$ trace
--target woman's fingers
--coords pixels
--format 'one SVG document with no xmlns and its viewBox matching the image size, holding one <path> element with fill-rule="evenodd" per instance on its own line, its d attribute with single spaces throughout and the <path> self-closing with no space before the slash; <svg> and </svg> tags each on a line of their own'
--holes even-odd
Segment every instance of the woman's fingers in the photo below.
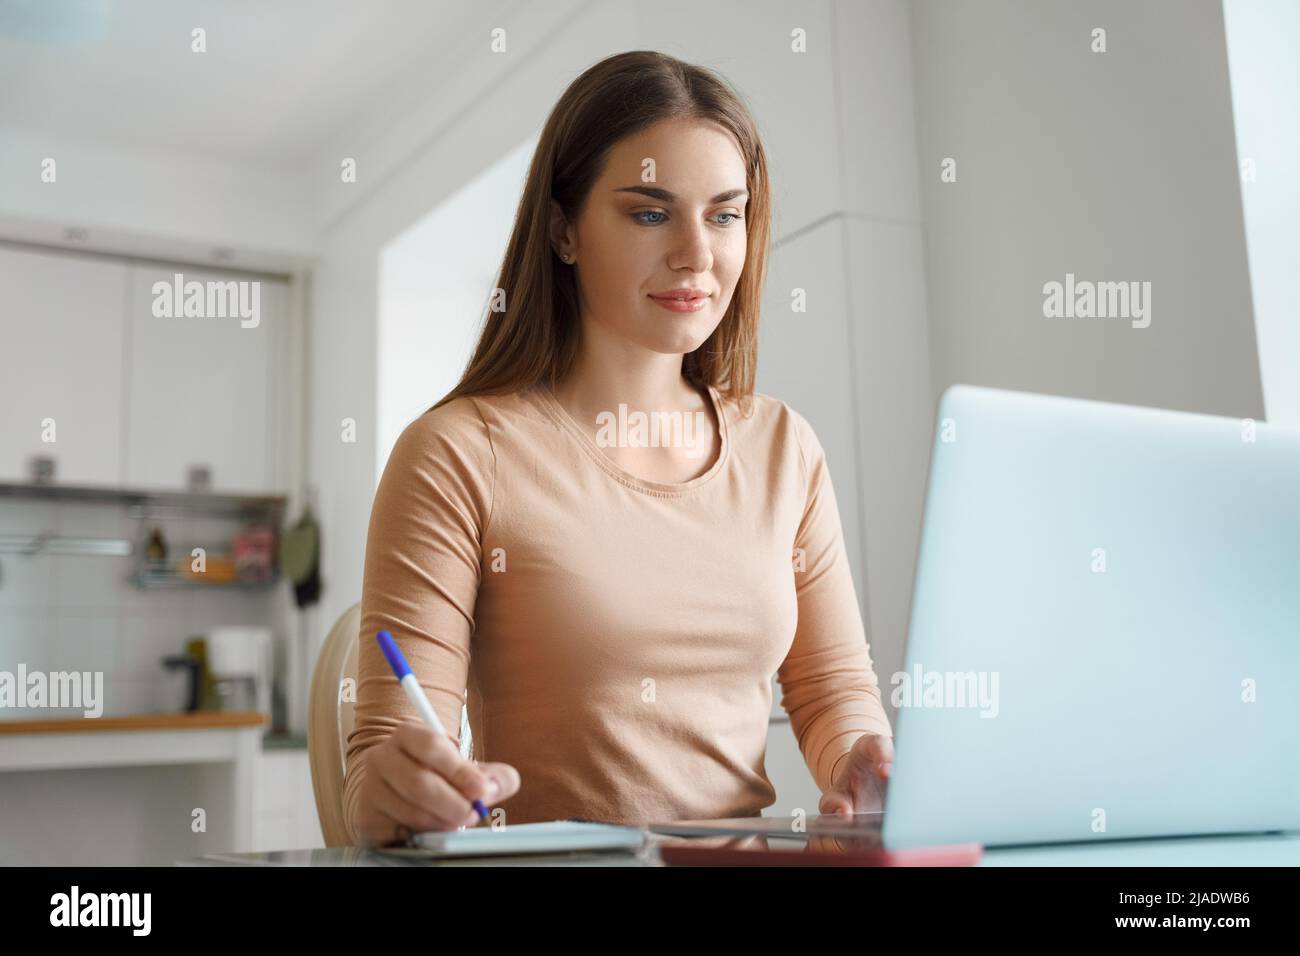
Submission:
<svg viewBox="0 0 1300 956">
<path fill-rule="evenodd" d="M 498 792 L 487 797 L 488 800 L 504 800 L 518 792 L 521 782 L 519 772 L 511 765 L 500 762 L 486 762 L 477 765 L 480 771 L 486 775 L 498 788 Z"/>
<path fill-rule="evenodd" d="M 892 764 L 894 757 L 893 739 L 888 736 L 873 734 L 863 734 L 854 744 L 855 755 L 861 758 L 862 762 L 870 764 L 878 775 L 885 776 L 879 772 L 881 767 Z"/>
<path fill-rule="evenodd" d="M 819 812 L 823 814 L 835 814 L 839 813 L 850 814 L 854 811 L 853 802 L 850 796 L 839 791 L 831 790 L 823 795 L 819 804 Z"/>
<path fill-rule="evenodd" d="M 434 826 L 423 827 L 427 829 L 456 828 L 473 808 L 469 800 L 446 780 L 434 772 L 412 763 L 401 772 L 386 776 L 385 780 L 391 790 L 409 806 L 432 816 L 439 822 Z"/>
<path fill-rule="evenodd" d="M 384 780 L 374 795 L 375 809 L 396 823 L 405 826 L 411 833 L 451 829 L 455 828 L 454 817 L 447 816 L 424 805 L 412 802 L 396 789 L 390 781 Z"/>
<path fill-rule="evenodd" d="M 440 779 L 447 781 L 454 790 L 464 797 L 467 805 L 474 799 L 488 800 L 488 776 L 480 771 L 478 764 L 462 756 L 450 739 L 419 722 L 407 721 L 398 725 L 392 735 L 402 753 L 421 768 L 434 772 Z M 463 814 L 457 814 L 457 819 L 463 818 Z"/>
<path fill-rule="evenodd" d="M 386 740 L 374 746 L 366 755 L 367 772 L 361 789 L 357 833 L 365 833 L 366 842 L 389 842 L 417 832 L 451 830 L 480 822 L 472 801 L 479 800 L 488 805 L 516 794 L 521 784 L 519 772 L 509 764 L 498 762 L 479 764 L 462 756 L 451 740 L 419 722 L 407 720 L 399 724 Z"/>
</svg>

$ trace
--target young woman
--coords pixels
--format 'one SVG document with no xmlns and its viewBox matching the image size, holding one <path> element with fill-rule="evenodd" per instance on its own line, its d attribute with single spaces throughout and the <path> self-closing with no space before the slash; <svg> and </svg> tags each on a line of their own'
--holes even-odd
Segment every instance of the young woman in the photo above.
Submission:
<svg viewBox="0 0 1300 956">
<path fill-rule="evenodd" d="M 562 96 L 540 136 L 498 282 L 505 309 L 491 310 L 461 383 L 404 430 L 389 459 L 374 500 L 365 563 L 355 728 L 348 740 L 345 811 L 353 840 L 370 845 L 477 822 L 471 799 L 501 807 L 507 824 L 577 817 L 626 824 L 757 815 L 776 798 L 763 767 L 774 673 L 825 814 L 870 808 L 892 760 L 891 735 L 866 643 L 824 453 L 810 425 L 781 401 L 754 392 L 757 331 L 770 217 L 767 163 L 754 123 L 738 97 L 714 74 L 657 52 L 629 52 L 605 59 L 581 75 Z M 373 639 L 381 628 L 393 633 L 448 731 L 458 727 L 466 694 L 474 760 L 418 722 Z"/>
</svg>

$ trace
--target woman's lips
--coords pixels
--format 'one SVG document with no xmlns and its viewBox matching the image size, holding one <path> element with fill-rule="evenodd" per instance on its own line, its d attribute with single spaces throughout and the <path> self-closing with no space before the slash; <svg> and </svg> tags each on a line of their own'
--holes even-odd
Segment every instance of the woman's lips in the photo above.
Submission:
<svg viewBox="0 0 1300 956">
<path fill-rule="evenodd" d="M 650 295 L 651 300 L 670 311 L 681 313 L 692 313 L 702 310 L 711 297 L 705 295 L 690 299 Z"/>
</svg>

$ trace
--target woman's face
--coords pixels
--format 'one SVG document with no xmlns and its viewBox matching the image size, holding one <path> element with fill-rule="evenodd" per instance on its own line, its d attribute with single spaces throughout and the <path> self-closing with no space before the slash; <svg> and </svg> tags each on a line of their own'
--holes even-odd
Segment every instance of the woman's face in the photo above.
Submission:
<svg viewBox="0 0 1300 956">
<path fill-rule="evenodd" d="M 552 231 L 560 251 L 573 255 L 584 321 L 657 353 L 688 353 L 700 346 L 718 325 L 728 307 L 746 257 L 746 167 L 735 141 L 721 126 L 702 120 L 667 120 L 625 138 L 613 148 L 574 225 L 557 218 Z M 667 307 L 658 296 L 684 287 L 708 296 L 688 310 Z"/>
</svg>

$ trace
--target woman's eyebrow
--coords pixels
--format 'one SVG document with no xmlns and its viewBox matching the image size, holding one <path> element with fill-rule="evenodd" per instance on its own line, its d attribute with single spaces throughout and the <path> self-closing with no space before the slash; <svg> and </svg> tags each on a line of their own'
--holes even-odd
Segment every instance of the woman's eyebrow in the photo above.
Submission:
<svg viewBox="0 0 1300 956">
<path fill-rule="evenodd" d="M 658 187 L 640 186 L 630 186 L 613 190 L 617 192 L 630 192 L 637 193 L 669 203 L 676 202 L 677 198 L 672 192 Z M 744 188 L 723 191 L 710 200 L 710 204 L 723 202 L 740 197 L 748 198 L 748 193 Z"/>
</svg>

